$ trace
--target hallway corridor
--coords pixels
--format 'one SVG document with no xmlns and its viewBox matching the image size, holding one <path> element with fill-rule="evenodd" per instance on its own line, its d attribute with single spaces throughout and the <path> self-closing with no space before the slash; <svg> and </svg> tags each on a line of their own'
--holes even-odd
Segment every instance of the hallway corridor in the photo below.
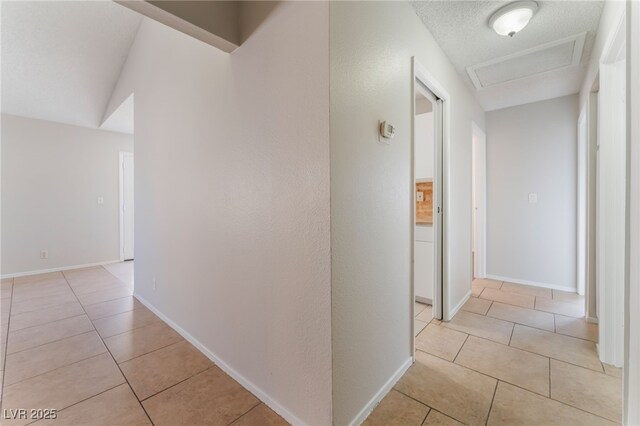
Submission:
<svg viewBox="0 0 640 426">
<path fill-rule="evenodd" d="M 491 280 L 475 280 L 472 286 L 473 295 L 454 318 L 447 323 L 432 319 L 431 307 L 416 303 L 416 361 L 366 421 L 365 425 L 460 425 L 612 425 L 621 423 L 622 409 L 622 370 L 600 363 L 596 352 L 597 326 L 582 320 L 584 299 L 576 294 Z"/>
<path fill-rule="evenodd" d="M 132 296 L 133 287 L 131 263 L 111 265 L 2 280 L 1 305 L 2 344 L 1 358 L 3 426 L 34 423 L 30 409 L 41 409 L 40 417 L 47 414 L 46 410 L 56 410 L 56 419 L 38 421 L 69 425 L 117 424 L 122 425 L 164 424 L 269 425 L 286 424 L 281 418 L 216 366 L 205 356 Z M 26 409 L 26 418 L 9 419 L 6 417 L 23 417 L 21 409 Z M 114 273 L 126 280 L 121 282 Z"/>
</svg>

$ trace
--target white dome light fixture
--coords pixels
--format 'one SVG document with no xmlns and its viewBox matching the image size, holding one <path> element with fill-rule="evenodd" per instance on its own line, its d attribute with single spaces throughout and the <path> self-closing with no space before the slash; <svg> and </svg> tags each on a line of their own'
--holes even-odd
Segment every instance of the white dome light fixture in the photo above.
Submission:
<svg viewBox="0 0 640 426">
<path fill-rule="evenodd" d="M 537 10 L 538 6 L 535 1 L 518 1 L 508 4 L 497 11 L 490 18 L 489 24 L 499 35 L 512 37 L 527 25 Z"/>
</svg>

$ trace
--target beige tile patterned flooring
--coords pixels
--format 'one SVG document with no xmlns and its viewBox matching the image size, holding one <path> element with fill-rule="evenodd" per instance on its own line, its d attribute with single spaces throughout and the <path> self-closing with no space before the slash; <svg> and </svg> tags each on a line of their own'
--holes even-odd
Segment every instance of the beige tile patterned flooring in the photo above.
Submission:
<svg viewBox="0 0 640 426">
<path fill-rule="evenodd" d="M 54 423 L 62 425 L 141 425 L 147 424 L 284 425 L 285 421 L 217 367 L 211 361 L 132 296 L 132 268 L 126 264 L 116 264 L 108 268 L 96 267 L 3 280 L 0 295 L 0 371 L 3 425 L 38 423 Z M 11 411 L 18 409 L 56 409 L 56 420 L 10 419 Z"/>
<path fill-rule="evenodd" d="M 576 294 L 492 280 L 475 280 L 472 286 L 472 297 L 449 323 L 432 320 L 432 307 L 416 303 L 416 361 L 364 423 L 368 425 L 606 425 L 621 424 L 622 382 L 620 369 L 600 363 L 596 351 L 598 327 L 583 320 L 584 299 Z"/>
</svg>

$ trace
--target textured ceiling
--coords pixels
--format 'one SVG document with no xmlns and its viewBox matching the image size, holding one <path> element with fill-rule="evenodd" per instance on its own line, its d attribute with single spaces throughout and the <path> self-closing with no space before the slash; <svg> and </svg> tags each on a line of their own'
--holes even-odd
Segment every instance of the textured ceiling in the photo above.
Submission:
<svg viewBox="0 0 640 426">
<path fill-rule="evenodd" d="M 497 35 L 488 25 L 489 18 L 497 10 L 509 2 L 503 1 L 476 1 L 430 0 L 412 2 L 415 11 L 453 64 L 460 75 L 468 84 L 485 110 L 492 110 L 577 93 L 580 87 L 595 37 L 603 5 L 603 1 L 537 1 L 539 8 L 527 27 L 512 38 Z M 586 31 L 586 40 L 581 62 L 577 65 L 478 90 L 473 85 L 466 71 L 468 67 L 564 38 L 576 35 Z"/>
<path fill-rule="evenodd" d="M 1 110 L 5 113 L 94 128 L 99 128 L 106 107 L 141 21 L 140 15 L 111 1 L 52 1 L 48 2 L 16 1 L 2 1 L 1 37 L 2 93 Z M 127 132 L 126 128 L 111 128 L 118 131 Z"/>
</svg>

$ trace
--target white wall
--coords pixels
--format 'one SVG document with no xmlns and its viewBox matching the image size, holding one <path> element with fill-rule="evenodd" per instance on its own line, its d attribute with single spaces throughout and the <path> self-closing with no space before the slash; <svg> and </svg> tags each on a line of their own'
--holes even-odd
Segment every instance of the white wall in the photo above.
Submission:
<svg viewBox="0 0 640 426">
<path fill-rule="evenodd" d="M 433 112 L 418 114 L 415 117 L 415 124 L 416 140 L 414 156 L 415 160 L 415 168 L 414 173 L 416 179 L 433 178 L 434 160 L 434 147 L 433 138 L 434 134 L 433 121 Z"/>
<path fill-rule="evenodd" d="M 374 402 L 377 394 L 401 367 L 411 360 L 411 243 L 413 183 L 411 179 L 411 104 L 414 100 L 412 89 L 411 57 L 415 56 L 451 95 L 451 132 L 448 153 L 450 172 L 447 178 L 451 193 L 446 217 L 449 234 L 448 256 L 450 263 L 446 272 L 451 284 L 449 307 L 454 307 L 470 293 L 471 281 L 471 119 L 484 127 L 484 112 L 409 4 L 402 2 L 334 2 L 330 4 L 331 124 L 332 313 L 334 408 L 334 424 L 345 425 L 355 419 Z M 387 120 L 396 126 L 396 135 L 389 145 L 377 142 L 377 120 Z"/>
<path fill-rule="evenodd" d="M 118 152 L 123 151 L 133 152 L 133 136 L 124 134 L 2 114 L 2 275 L 108 261 L 119 260 L 119 193 Z M 40 250 L 49 250 L 49 259 L 40 259 Z M 104 197 L 104 204 L 98 206 L 97 197 Z"/>
<path fill-rule="evenodd" d="M 519 282 L 529 282 L 576 291 L 576 152 L 578 105 L 578 95 L 573 95 L 490 112 L 486 116 L 487 144 L 487 275 Z M 538 201 L 534 204 L 529 204 L 528 193 L 537 193 Z"/>
<path fill-rule="evenodd" d="M 136 141 L 135 197 L 136 291 L 140 296 L 198 341 L 218 362 L 290 422 L 328 425 L 331 421 L 331 383 L 329 189 L 329 8 L 327 3 L 281 3 L 243 45 L 230 55 L 153 21 L 144 19 L 111 103 L 135 91 Z M 152 279 L 157 281 L 157 291 L 153 291 Z"/>
</svg>

